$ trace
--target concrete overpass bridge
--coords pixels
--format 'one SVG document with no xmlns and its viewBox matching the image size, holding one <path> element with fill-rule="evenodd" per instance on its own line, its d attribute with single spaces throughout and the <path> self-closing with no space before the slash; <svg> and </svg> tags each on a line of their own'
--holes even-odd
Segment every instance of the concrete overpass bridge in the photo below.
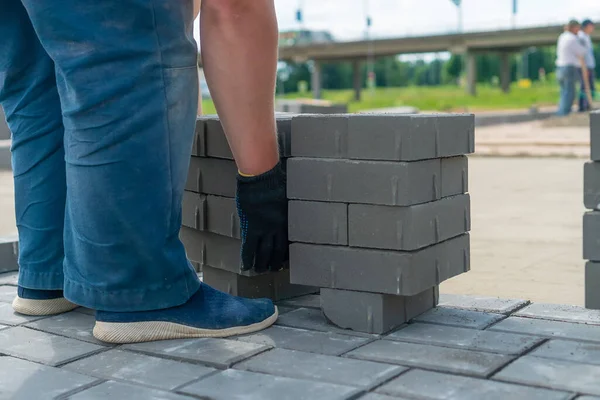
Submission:
<svg viewBox="0 0 600 400">
<path fill-rule="evenodd" d="M 284 61 L 314 61 L 314 69 L 312 77 L 312 85 L 314 97 L 319 99 L 321 95 L 321 62 L 352 61 L 354 66 L 354 81 L 355 97 L 359 99 L 362 85 L 360 73 L 360 64 L 369 55 L 373 57 L 379 57 L 403 54 L 424 53 L 448 51 L 452 53 L 466 55 L 467 91 L 472 94 L 476 94 L 476 71 L 475 54 L 494 52 L 501 54 L 501 87 L 505 92 L 509 90 L 510 78 L 509 54 L 533 46 L 546 46 L 555 45 L 558 37 L 563 32 L 563 26 L 556 25 L 551 26 L 529 28 L 471 32 L 440 35 L 407 37 L 340 42 L 323 43 L 282 47 L 279 48 L 279 60 Z M 600 30 L 596 30 L 593 35 L 596 40 L 600 40 Z"/>
</svg>

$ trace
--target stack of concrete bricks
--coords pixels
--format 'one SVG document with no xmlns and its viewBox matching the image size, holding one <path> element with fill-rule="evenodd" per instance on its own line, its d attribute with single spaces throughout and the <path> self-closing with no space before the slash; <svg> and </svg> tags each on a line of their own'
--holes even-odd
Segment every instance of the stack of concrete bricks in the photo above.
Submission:
<svg viewBox="0 0 600 400">
<path fill-rule="evenodd" d="M 467 154 L 474 152 L 474 118 L 470 115 L 364 115 L 313 116 L 301 115 L 292 118 L 291 156 L 287 161 L 288 187 L 291 283 L 321 287 L 321 305 L 326 318 L 340 327 L 371 333 L 383 333 L 436 306 L 438 301 L 438 285 L 445 280 L 469 270 L 470 199 L 467 190 L 468 181 Z"/>
<path fill-rule="evenodd" d="M 584 204 L 586 209 L 591 210 L 584 214 L 583 223 L 583 255 L 585 260 L 588 260 L 585 267 L 585 304 L 586 308 L 595 309 L 600 309 L 600 112 L 594 112 L 590 114 L 590 127 L 591 133 L 590 137 L 591 157 L 592 161 L 588 162 L 584 165 Z"/>
<path fill-rule="evenodd" d="M 15 233 L 15 235 L 8 236 L 0 238 L 0 273 L 15 271 L 19 270 L 18 261 L 18 237 Z"/>
<path fill-rule="evenodd" d="M 198 272 L 202 274 L 204 282 L 217 289 L 234 295 L 253 298 L 264 297 L 280 300 L 314 292 L 319 289 L 289 284 L 289 269 L 259 274 L 252 271 L 241 271 L 240 266 L 241 240 L 240 235 L 240 224 L 235 201 L 237 168 L 221 124 L 217 117 L 209 116 L 197 119 L 196 129 L 188 177 L 184 194 L 182 208 L 182 228 L 180 236 L 185 246 L 189 258 Z M 280 153 L 284 161 L 289 156 L 291 120 L 289 116 L 278 116 L 277 121 L 279 135 Z"/>
</svg>

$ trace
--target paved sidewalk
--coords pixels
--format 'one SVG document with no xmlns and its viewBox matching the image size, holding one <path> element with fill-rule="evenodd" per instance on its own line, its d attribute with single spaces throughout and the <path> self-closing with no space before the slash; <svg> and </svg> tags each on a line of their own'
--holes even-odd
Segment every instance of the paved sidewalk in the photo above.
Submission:
<svg viewBox="0 0 600 400">
<path fill-rule="evenodd" d="M 508 399 L 595 399 L 579 395 L 600 395 L 600 313 L 576 307 L 530 304 L 526 301 L 446 295 L 441 297 L 441 306 L 419 317 L 399 330 L 383 336 L 360 334 L 335 328 L 327 323 L 318 309 L 319 296 L 307 296 L 281 303 L 278 325 L 256 334 L 226 339 L 193 339 L 108 347 L 90 336 L 94 320 L 89 310 L 81 309 L 55 317 L 33 318 L 13 314 L 9 301 L 14 297 L 16 274 L 0 276 L 0 399 L 125 399 L 129 400 L 209 398 L 215 400 L 255 399 L 266 400 L 362 399 L 366 400 L 417 399 L 503 400 Z"/>
</svg>

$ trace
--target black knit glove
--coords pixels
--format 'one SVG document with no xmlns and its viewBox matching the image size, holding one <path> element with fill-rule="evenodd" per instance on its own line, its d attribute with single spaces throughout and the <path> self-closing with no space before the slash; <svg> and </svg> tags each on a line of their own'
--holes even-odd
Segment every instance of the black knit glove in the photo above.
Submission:
<svg viewBox="0 0 600 400">
<path fill-rule="evenodd" d="M 279 162 L 272 170 L 258 176 L 246 177 L 238 174 L 237 181 L 237 194 L 236 198 L 238 213 L 240 218 L 242 245 L 242 270 L 248 270 L 253 269 L 259 273 L 268 270 L 275 271 L 281 269 L 283 264 L 288 258 L 286 176 Z"/>
</svg>

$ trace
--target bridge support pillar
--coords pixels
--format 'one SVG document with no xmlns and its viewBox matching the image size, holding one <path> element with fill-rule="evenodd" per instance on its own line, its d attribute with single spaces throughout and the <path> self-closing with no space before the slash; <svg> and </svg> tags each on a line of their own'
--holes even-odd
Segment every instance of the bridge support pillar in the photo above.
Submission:
<svg viewBox="0 0 600 400">
<path fill-rule="evenodd" d="M 510 53 L 506 52 L 502 52 L 500 55 L 500 80 L 501 88 L 504 93 L 508 93 L 510 90 Z"/>
<path fill-rule="evenodd" d="M 320 99 L 322 90 L 322 79 L 321 62 L 316 60 L 313 61 L 313 66 L 311 78 L 311 86 L 313 94 L 313 99 Z"/>
<path fill-rule="evenodd" d="M 358 60 L 354 60 L 353 63 L 353 80 L 354 96 L 354 100 L 356 101 L 360 101 L 361 97 L 362 84 L 361 79 L 361 62 Z"/>
<path fill-rule="evenodd" d="M 475 96 L 476 94 L 477 71 L 476 58 L 474 52 L 467 51 L 465 56 L 466 60 L 466 89 L 468 94 Z"/>
</svg>

